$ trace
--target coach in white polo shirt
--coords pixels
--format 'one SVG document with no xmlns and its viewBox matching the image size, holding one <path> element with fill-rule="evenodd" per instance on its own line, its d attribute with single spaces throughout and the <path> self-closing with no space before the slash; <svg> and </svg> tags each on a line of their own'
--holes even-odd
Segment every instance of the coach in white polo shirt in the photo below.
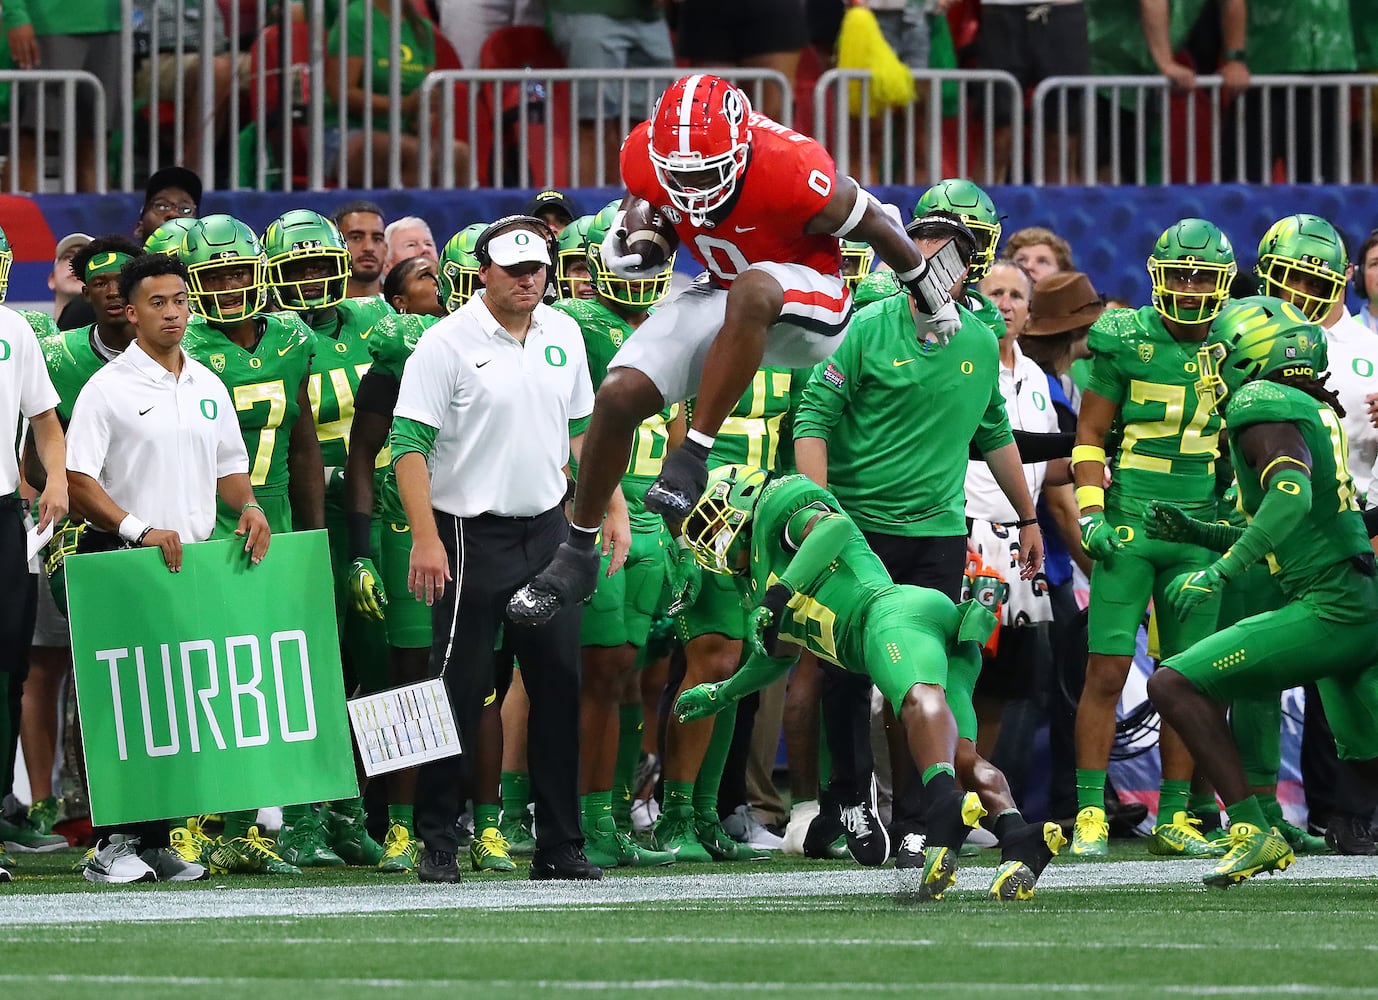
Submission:
<svg viewBox="0 0 1378 1000">
<path fill-rule="evenodd" d="M 497 685 L 494 647 L 501 637 L 520 664 L 530 700 L 529 757 L 538 841 L 531 872 L 532 879 L 589 879 L 602 875 L 583 855 L 578 796 L 579 607 L 568 608 L 540 627 L 504 625 L 504 608 L 514 592 L 550 561 L 569 529 L 562 506 L 567 494 L 566 471 L 571 453 L 577 460 L 580 438 L 570 436 L 568 423 L 591 413 L 593 397 L 582 335 L 574 320 L 540 303 L 553 257 L 550 229 L 532 216 L 511 216 L 491 224 L 474 248 L 486 292 L 430 327 L 406 365 L 394 414 L 391 448 L 401 497 L 413 532 L 409 585 L 417 598 L 433 604 L 432 672 L 445 674 L 465 748 L 477 747 L 479 718 L 485 700 Z M 416 833 L 426 846 L 417 874 L 423 881 L 458 882 L 455 824 L 474 777 L 473 751 L 420 767 L 415 808 Z"/>
<path fill-rule="evenodd" d="M 183 544 L 208 540 L 215 523 L 217 496 L 242 513 L 237 529 L 254 564 L 262 559 L 269 545 L 269 526 L 253 495 L 248 472 L 248 461 L 234 406 L 222 382 L 210 370 L 186 355 L 181 346 L 188 319 L 184 266 L 162 254 L 137 257 L 123 267 L 119 281 L 127 315 L 136 330 L 136 339 L 125 351 L 94 374 L 78 395 L 68 433 L 67 465 L 75 509 L 96 529 L 83 535 L 82 551 L 120 545 L 159 547 L 170 571 L 181 568 Z"/>
</svg>

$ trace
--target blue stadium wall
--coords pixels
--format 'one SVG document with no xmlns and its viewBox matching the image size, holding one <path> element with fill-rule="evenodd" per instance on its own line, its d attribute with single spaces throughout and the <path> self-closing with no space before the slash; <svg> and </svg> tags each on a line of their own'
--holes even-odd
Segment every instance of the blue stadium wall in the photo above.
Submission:
<svg viewBox="0 0 1378 1000">
<path fill-rule="evenodd" d="M 1338 225 L 1356 246 L 1378 222 L 1378 186 L 1206 186 L 1063 188 L 1003 187 L 989 191 L 1005 217 L 1005 233 L 1036 224 L 1054 229 L 1072 243 L 1078 268 L 1087 272 L 1100 292 L 1138 305 L 1148 302 L 1149 289 L 1143 261 L 1160 232 L 1179 217 L 1202 216 L 1218 223 L 1235 243 L 1242 267 L 1252 267 L 1257 240 L 1275 219 L 1302 211 L 1322 215 Z M 116 194 L 103 196 L 51 195 L 33 197 L 0 196 L 0 222 L 16 249 L 16 263 L 11 277 L 10 298 L 18 302 L 48 299 L 47 281 L 55 241 L 71 231 L 95 234 L 131 231 L 141 206 L 140 195 Z M 357 192 L 381 205 L 390 219 L 413 214 L 428 219 L 439 241 L 471 223 L 520 211 L 531 191 L 391 191 Z M 202 207 L 205 214 L 229 212 L 261 231 L 271 219 L 290 208 L 309 207 L 328 214 L 352 192 L 330 191 L 314 193 L 209 192 Z M 901 207 L 907 215 L 921 191 L 910 187 L 875 188 L 876 195 Z M 582 207 L 594 210 L 619 193 L 611 188 L 572 192 Z M 690 272 L 695 266 L 685 253 L 678 266 Z"/>
</svg>

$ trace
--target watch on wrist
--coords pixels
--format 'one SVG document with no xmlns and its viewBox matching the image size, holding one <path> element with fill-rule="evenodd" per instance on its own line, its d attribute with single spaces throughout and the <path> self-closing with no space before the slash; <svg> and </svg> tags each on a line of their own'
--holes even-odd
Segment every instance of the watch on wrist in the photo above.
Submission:
<svg viewBox="0 0 1378 1000">
<path fill-rule="evenodd" d="M 1223 51 L 1222 58 L 1222 62 L 1230 62 L 1237 61 L 1242 62 L 1246 60 L 1247 53 L 1246 49 L 1240 48 L 1238 49 L 1228 49 Z"/>
</svg>

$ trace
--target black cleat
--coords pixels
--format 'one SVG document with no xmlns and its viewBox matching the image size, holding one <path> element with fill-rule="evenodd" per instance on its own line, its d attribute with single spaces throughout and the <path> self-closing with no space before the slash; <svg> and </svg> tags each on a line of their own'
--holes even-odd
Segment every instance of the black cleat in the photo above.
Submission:
<svg viewBox="0 0 1378 1000">
<path fill-rule="evenodd" d="M 423 851 L 417 869 L 419 882 L 452 884 L 461 882 L 460 873 L 455 854 L 445 851 L 427 849 Z"/>
<path fill-rule="evenodd" d="M 546 623 L 560 610 L 586 601 L 596 589 L 600 557 L 596 547 L 581 550 L 567 541 L 561 544 L 550 564 L 527 584 L 515 592 L 507 606 L 507 617 L 516 624 L 537 625 Z"/>
<path fill-rule="evenodd" d="M 601 868 L 589 862 L 580 846 L 572 841 L 553 848 L 543 849 L 538 848 L 533 855 L 529 878 L 534 881 L 547 880 L 601 880 L 603 872 Z"/>
<path fill-rule="evenodd" d="M 1325 833 L 1326 844 L 1337 854 L 1355 856 L 1371 856 L 1378 852 L 1378 846 L 1367 818 L 1350 814 L 1336 814 L 1331 817 Z"/>
<path fill-rule="evenodd" d="M 876 782 L 872 775 L 868 795 L 863 802 L 843 809 L 841 813 L 841 823 L 845 831 L 848 849 L 858 864 L 869 867 L 879 867 L 888 860 L 890 853 L 890 837 L 878 813 Z"/>
</svg>

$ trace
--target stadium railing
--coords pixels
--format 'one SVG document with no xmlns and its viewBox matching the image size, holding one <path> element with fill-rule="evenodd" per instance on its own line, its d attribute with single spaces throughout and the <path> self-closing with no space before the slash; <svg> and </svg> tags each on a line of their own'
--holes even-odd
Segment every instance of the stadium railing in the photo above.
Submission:
<svg viewBox="0 0 1378 1000">
<path fill-rule="evenodd" d="M 94 159 L 96 192 L 105 193 L 107 189 L 106 161 L 108 124 L 106 93 L 97 77 L 86 71 L 36 70 L 8 70 L 0 70 L 0 93 L 4 93 L 5 142 L 0 148 L 3 164 L 4 189 L 11 193 L 21 192 L 21 158 L 32 154 L 36 162 L 36 193 L 52 192 L 69 193 L 77 191 L 77 164 L 88 156 Z M 91 90 L 92 113 L 90 121 L 77 113 L 78 92 Z M 32 108 L 33 153 L 21 148 L 21 134 L 30 128 L 24 116 L 26 108 Z M 48 177 L 48 161 L 55 149 L 55 177 Z M 48 100 L 39 99 L 45 89 Z"/>
<path fill-rule="evenodd" d="M 1031 103 L 1031 182 L 1035 185 L 1070 183 L 1076 175 L 1104 184 L 1197 183 L 1373 183 L 1374 109 L 1378 88 L 1378 75 L 1254 75 L 1246 98 L 1256 106 L 1253 115 L 1245 114 L 1242 99 L 1225 94 L 1221 76 L 1200 76 L 1194 91 L 1173 90 L 1162 76 L 1063 76 L 1046 78 L 1034 88 Z"/>
<path fill-rule="evenodd" d="M 421 144 L 420 187 L 512 187 L 569 186 L 581 177 L 586 185 L 613 186 L 620 184 L 617 163 L 605 153 L 610 137 L 619 141 L 639 122 L 649 117 L 662 90 L 686 71 L 674 67 L 615 71 L 560 69 L 441 71 L 430 73 L 422 85 L 418 129 Z M 760 106 L 767 89 L 773 88 L 782 101 L 782 124 L 793 124 L 793 96 L 789 80 L 777 70 L 726 68 L 714 70 L 742 87 L 755 106 Z M 595 118 L 586 123 L 595 131 L 593 174 L 581 169 L 578 135 L 580 104 L 591 100 L 603 105 L 605 99 L 616 100 L 621 112 L 616 118 Z M 439 162 L 433 165 L 433 152 L 438 136 L 453 137 L 468 144 L 470 153 L 464 177 L 456 170 L 453 142 L 441 145 Z"/>
<path fill-rule="evenodd" d="M 813 134 L 831 151 L 840 173 L 855 175 L 861 182 L 925 187 L 947 176 L 963 176 L 982 184 L 1000 184 L 996 152 L 997 107 L 1002 103 L 1015 110 L 1011 115 L 1010 170 L 1013 177 L 1023 176 L 1023 92 L 1016 78 L 1003 71 L 969 70 L 914 70 L 916 99 L 902 108 L 886 111 L 874 97 L 869 70 L 834 69 L 821 74 L 813 90 Z"/>
</svg>

